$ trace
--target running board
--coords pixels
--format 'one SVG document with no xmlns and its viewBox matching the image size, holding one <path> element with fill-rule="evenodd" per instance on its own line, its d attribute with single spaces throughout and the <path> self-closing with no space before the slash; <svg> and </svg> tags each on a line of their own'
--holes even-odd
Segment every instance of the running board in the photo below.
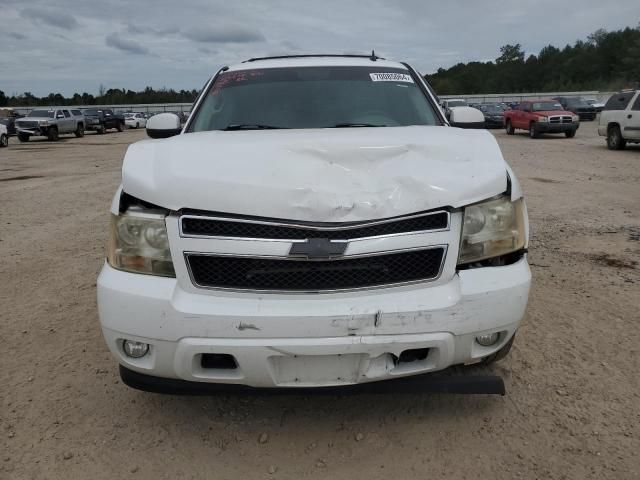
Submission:
<svg viewBox="0 0 640 480">
<path fill-rule="evenodd" d="M 441 372 L 352 385 L 325 387 L 257 388 L 244 385 L 198 382 L 156 377 L 130 370 L 120 364 L 120 375 L 124 383 L 132 388 L 148 392 L 179 395 L 200 395 L 231 394 L 236 393 L 254 395 L 315 395 L 328 394 L 333 395 L 366 394 L 430 393 L 471 394 L 506 395 L 506 390 L 502 377 L 494 375 L 466 375 L 457 368 L 455 374 L 449 373 L 452 369 Z"/>
</svg>

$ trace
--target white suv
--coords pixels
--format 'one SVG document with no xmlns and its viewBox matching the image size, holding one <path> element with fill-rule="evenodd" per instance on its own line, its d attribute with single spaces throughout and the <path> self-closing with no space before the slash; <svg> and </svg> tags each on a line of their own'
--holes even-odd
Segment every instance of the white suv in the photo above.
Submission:
<svg viewBox="0 0 640 480">
<path fill-rule="evenodd" d="M 4 124 L 0 123 L 0 148 L 9 146 L 8 145 L 8 130 L 6 126 Z"/>
<path fill-rule="evenodd" d="M 344 386 L 438 371 L 453 365 L 495 361 L 508 353 L 527 304 L 531 276 L 526 257 L 528 224 L 522 190 L 491 133 L 450 127 L 424 79 L 408 65 L 375 57 L 343 56 L 296 56 L 254 59 L 221 70 L 205 85 L 183 130 L 176 114 L 158 114 L 147 121 L 148 136 L 173 138 L 140 141 L 127 148 L 122 171 L 122 184 L 113 198 L 108 256 L 98 280 L 99 315 L 106 343 L 120 364 L 121 377 L 128 385 L 146 390 L 185 392 L 229 384 L 257 387 L 311 387 Z M 478 122 L 476 110 L 460 108 L 451 122 Z"/>
<path fill-rule="evenodd" d="M 606 136 L 608 148 L 612 150 L 619 150 L 624 148 L 628 142 L 635 143 L 640 143 L 640 90 L 625 91 L 612 95 L 605 105 L 603 110 L 600 115 L 598 131 L 599 135 Z"/>
</svg>

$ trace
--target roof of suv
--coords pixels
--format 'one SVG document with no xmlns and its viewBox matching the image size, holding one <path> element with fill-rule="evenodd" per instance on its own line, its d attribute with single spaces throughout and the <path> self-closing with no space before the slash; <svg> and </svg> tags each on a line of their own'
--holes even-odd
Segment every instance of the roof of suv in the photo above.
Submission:
<svg viewBox="0 0 640 480">
<path fill-rule="evenodd" d="M 294 56 L 272 57 L 253 59 L 249 61 L 229 66 L 228 71 L 237 71 L 253 69 L 292 67 L 323 66 L 358 66 L 395 68 L 407 70 L 407 67 L 400 63 L 383 59 L 378 57 L 362 56 L 310 55 L 308 56 Z"/>
</svg>

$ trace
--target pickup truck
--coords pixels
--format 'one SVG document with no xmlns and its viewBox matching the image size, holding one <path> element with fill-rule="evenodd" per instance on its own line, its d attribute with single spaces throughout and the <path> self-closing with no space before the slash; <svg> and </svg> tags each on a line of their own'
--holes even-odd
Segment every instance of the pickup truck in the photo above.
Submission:
<svg viewBox="0 0 640 480">
<path fill-rule="evenodd" d="M 84 118 L 79 111 L 74 115 L 69 107 L 55 107 L 47 109 L 37 109 L 33 110 L 26 116 L 15 121 L 15 126 L 18 138 L 22 142 L 27 142 L 33 136 L 45 136 L 51 141 L 57 141 L 60 134 L 75 134 L 76 137 L 83 137 L 85 129 L 85 122 Z"/>
<path fill-rule="evenodd" d="M 451 113 L 451 109 L 455 107 L 470 106 L 465 100 L 460 98 L 461 99 L 448 99 L 442 100 L 441 105 L 447 119 L 449 119 Z"/>
<path fill-rule="evenodd" d="M 606 136 L 607 145 L 610 150 L 619 150 L 624 149 L 627 143 L 640 143 L 640 90 L 628 90 L 612 95 L 605 105 L 600 116 L 598 131 L 599 135 Z"/>
<path fill-rule="evenodd" d="M 15 121 L 23 116 L 9 108 L 0 108 L 0 124 L 6 125 L 7 131 L 9 136 L 13 136 L 17 134 L 15 127 Z"/>
<path fill-rule="evenodd" d="M 519 104 L 517 109 L 506 110 L 504 114 L 504 121 L 507 134 L 513 135 L 517 129 L 528 130 L 530 138 L 537 138 L 543 133 L 564 133 L 567 138 L 573 138 L 579 126 L 579 116 L 569 111 L 564 110 L 561 104 L 555 100 L 544 100 L 523 101 Z"/>
<path fill-rule="evenodd" d="M 581 120 L 595 120 L 597 115 L 597 111 L 595 107 L 579 97 L 554 97 L 553 99 L 560 103 L 565 110 L 573 113 L 579 116 Z"/>
<path fill-rule="evenodd" d="M 527 261 L 528 223 L 523 192 L 492 134 L 484 130 L 457 128 L 448 123 L 428 83 L 409 65 L 366 55 L 263 57 L 220 69 L 204 87 L 183 129 L 177 114 L 160 113 L 146 123 L 150 139 L 131 144 L 124 155 L 121 183 L 112 200 L 107 257 L 97 282 L 99 318 L 106 344 L 120 365 L 121 379 L 131 387 L 160 392 L 189 393 L 202 389 L 255 387 L 293 389 L 317 387 L 385 387 L 371 383 L 390 379 L 398 390 L 401 377 L 428 374 L 456 365 L 493 363 L 508 354 L 526 308 L 531 276 Z M 453 108 L 451 124 L 484 123 L 482 112 L 465 106 Z M 459 381 L 456 387 L 470 393 L 504 393 L 504 383 L 486 388 Z"/>
<path fill-rule="evenodd" d="M 86 129 L 91 131 L 95 131 L 99 134 L 104 134 L 109 129 L 117 129 L 117 131 L 122 132 L 125 127 L 125 119 L 123 115 L 114 113 L 112 109 L 100 108 L 93 108 L 91 109 L 85 109 L 83 112 L 87 122 Z"/>
</svg>

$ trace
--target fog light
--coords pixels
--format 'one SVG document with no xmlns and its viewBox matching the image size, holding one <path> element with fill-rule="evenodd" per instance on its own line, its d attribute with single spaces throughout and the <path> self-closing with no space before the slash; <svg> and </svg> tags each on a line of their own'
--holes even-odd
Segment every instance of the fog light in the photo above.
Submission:
<svg viewBox="0 0 640 480">
<path fill-rule="evenodd" d="M 476 338 L 476 342 L 482 346 L 488 347 L 494 345 L 499 339 L 499 333 L 495 332 L 497 333 L 494 333 L 479 335 Z"/>
<path fill-rule="evenodd" d="M 149 349 L 149 345 L 145 343 L 134 341 L 124 340 L 123 345 L 123 349 L 126 355 L 133 358 L 140 358 L 147 354 Z"/>
</svg>

